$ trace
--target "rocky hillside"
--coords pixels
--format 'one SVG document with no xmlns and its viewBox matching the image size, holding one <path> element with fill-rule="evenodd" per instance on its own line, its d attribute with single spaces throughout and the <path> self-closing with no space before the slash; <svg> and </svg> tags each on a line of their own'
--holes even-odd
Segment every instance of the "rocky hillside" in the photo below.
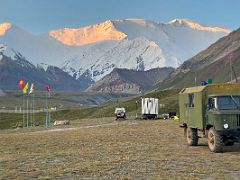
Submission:
<svg viewBox="0 0 240 180">
<path fill-rule="evenodd" d="M 231 67 L 233 67 L 232 80 L 234 80 L 235 76 L 239 77 L 240 75 L 240 28 L 239 30 L 234 31 L 227 36 L 222 38 L 205 50 L 201 52 L 181 65 L 181 66 L 171 73 L 169 75 L 166 79 L 158 84 L 157 87 L 162 89 L 166 88 L 179 87 L 185 87 L 197 85 L 200 85 L 201 81 L 205 81 L 208 79 L 212 79 L 214 83 L 226 82 L 231 81 Z M 229 65 L 232 63 L 232 66 Z"/>
<path fill-rule="evenodd" d="M 137 71 L 125 69 L 117 69 L 119 68 L 114 69 L 111 73 L 107 75 L 103 78 L 87 89 L 87 91 L 109 92 L 114 92 L 129 93 L 136 94 L 151 87 L 158 81 L 160 81 L 164 79 L 168 74 L 174 70 L 175 69 L 168 67 L 170 68 L 157 68 L 146 71 Z"/>
<path fill-rule="evenodd" d="M 1 55 L 0 64 L 0 89 L 5 90 L 14 90 L 18 89 L 18 83 L 20 78 L 24 78 L 25 82 L 34 83 L 37 90 L 41 90 L 45 91 L 46 84 L 50 84 L 53 90 L 68 91 L 79 91 L 85 89 L 85 87 L 81 80 L 77 80 L 59 68 L 53 66 L 49 66 L 46 70 L 41 67 L 37 67 L 32 64 L 19 54 L 16 55 L 14 60 L 4 55 Z"/>
</svg>

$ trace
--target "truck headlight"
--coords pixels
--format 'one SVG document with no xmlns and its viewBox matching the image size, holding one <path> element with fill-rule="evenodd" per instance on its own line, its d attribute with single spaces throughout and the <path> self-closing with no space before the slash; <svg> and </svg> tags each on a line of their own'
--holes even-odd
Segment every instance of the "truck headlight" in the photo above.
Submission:
<svg viewBox="0 0 240 180">
<path fill-rule="evenodd" d="M 227 123 L 223 125 L 224 129 L 228 129 L 229 127 L 229 125 Z"/>
</svg>

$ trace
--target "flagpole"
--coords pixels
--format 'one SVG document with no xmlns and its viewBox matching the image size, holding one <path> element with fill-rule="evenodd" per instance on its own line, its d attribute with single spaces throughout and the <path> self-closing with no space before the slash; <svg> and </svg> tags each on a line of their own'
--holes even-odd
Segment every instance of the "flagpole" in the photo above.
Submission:
<svg viewBox="0 0 240 180">
<path fill-rule="evenodd" d="M 50 122 L 51 124 L 50 120 L 51 122 L 50 112 L 48 110 L 48 125 L 50 128 Z M 48 92 L 49 98 L 50 100 L 50 89 Z"/>
<path fill-rule="evenodd" d="M 23 102 L 22 106 L 23 120 L 23 121 L 22 127 L 24 128 L 24 93 L 22 91 L 22 104 Z"/>
<path fill-rule="evenodd" d="M 33 100 L 32 95 L 30 95 L 30 99 L 31 105 L 30 104 L 31 109 L 30 107 L 31 111 L 30 115 L 31 119 L 30 117 L 31 120 L 31 124 L 30 122 L 32 128 L 33 126 Z"/>
<path fill-rule="evenodd" d="M 27 129 L 28 127 L 28 94 L 27 97 L 27 113 L 26 111 L 27 115 Z"/>
<path fill-rule="evenodd" d="M 32 83 L 28 94 L 28 97 L 30 97 L 30 103 L 31 101 L 30 108 L 30 112 L 31 110 L 30 115 L 31 126 L 32 128 L 35 124 L 34 115 L 34 83 Z"/>
<path fill-rule="evenodd" d="M 46 90 L 46 95 L 45 93 L 46 97 L 46 102 L 45 106 L 46 110 L 45 108 L 46 112 L 46 120 L 45 118 L 46 123 L 45 121 L 46 125 L 45 123 L 46 128 L 48 128 L 48 114 L 47 101 L 47 88 Z"/>
<path fill-rule="evenodd" d="M 30 100 L 31 104 L 30 107 L 31 111 L 30 115 L 31 119 L 30 117 L 31 120 L 31 124 L 30 122 L 32 128 L 33 126 L 33 99 L 31 94 L 30 96 Z"/>
<path fill-rule="evenodd" d="M 34 112 L 35 114 L 34 109 L 34 95 L 35 97 L 34 93 L 33 91 L 33 94 L 32 104 L 33 108 L 32 114 L 33 122 L 33 126 L 35 126 L 35 119 L 34 114 L 35 116 Z"/>
<path fill-rule="evenodd" d="M 47 110 L 47 93 L 46 91 L 45 98 L 45 106 Z"/>
<path fill-rule="evenodd" d="M 25 91 L 28 86 L 27 83 L 25 86 L 24 80 L 22 77 L 18 85 L 19 87 L 22 91 L 22 118 L 23 116 L 22 125 L 23 129 L 24 127 L 25 116 L 24 107 L 24 101 L 25 95 L 24 97 Z"/>
<path fill-rule="evenodd" d="M 48 109 L 48 101 L 47 103 L 48 95 L 50 98 L 50 87 L 48 84 L 46 87 L 46 110 L 45 108 L 46 116 L 46 128 L 50 127 L 50 113 Z"/>
</svg>

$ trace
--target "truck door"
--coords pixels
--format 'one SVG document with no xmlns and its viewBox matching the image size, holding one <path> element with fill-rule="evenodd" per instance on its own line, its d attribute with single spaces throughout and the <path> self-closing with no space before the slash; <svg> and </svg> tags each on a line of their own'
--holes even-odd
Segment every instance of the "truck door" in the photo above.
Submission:
<svg viewBox="0 0 240 180">
<path fill-rule="evenodd" d="M 210 121 L 214 118 L 213 115 L 213 111 L 215 111 L 217 107 L 217 101 L 215 97 L 210 97 L 209 96 L 208 101 L 207 107 L 206 112 L 207 110 L 206 115 L 206 125 L 209 124 L 214 125 L 213 123 L 215 122 Z"/>
</svg>

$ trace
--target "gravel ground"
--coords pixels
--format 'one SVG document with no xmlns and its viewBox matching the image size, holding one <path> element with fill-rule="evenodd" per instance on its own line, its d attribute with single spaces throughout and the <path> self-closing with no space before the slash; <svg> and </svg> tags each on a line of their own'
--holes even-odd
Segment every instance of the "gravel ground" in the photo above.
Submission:
<svg viewBox="0 0 240 180">
<path fill-rule="evenodd" d="M 103 119 L 87 120 L 78 124 L 72 125 L 68 128 L 40 129 L 0 131 L 0 179 L 228 179 L 240 179 L 240 146 L 237 144 L 231 147 L 226 147 L 224 153 L 217 154 L 209 152 L 206 139 L 201 139 L 198 147 L 191 147 L 187 146 L 183 134 L 183 130 L 178 126 L 178 122 L 167 120 L 141 120 L 137 121 L 133 120 L 121 121 L 117 122 L 110 118 Z M 89 123 L 91 121 L 96 123 Z"/>
</svg>

